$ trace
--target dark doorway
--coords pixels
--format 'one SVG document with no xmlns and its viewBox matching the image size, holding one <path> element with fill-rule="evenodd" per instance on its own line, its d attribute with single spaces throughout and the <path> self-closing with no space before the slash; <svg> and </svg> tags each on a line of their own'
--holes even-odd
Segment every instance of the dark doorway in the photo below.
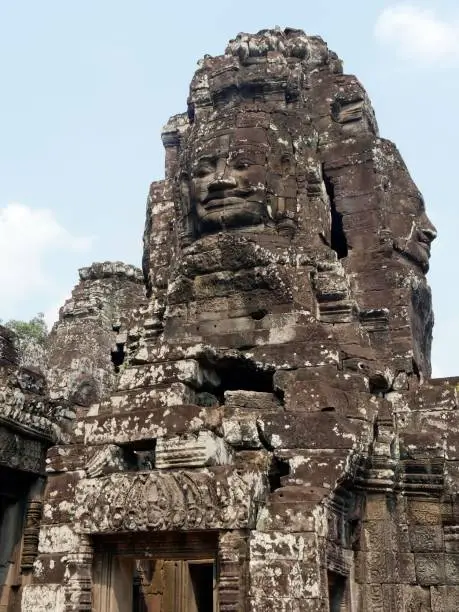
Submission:
<svg viewBox="0 0 459 612">
<path fill-rule="evenodd" d="M 346 612 L 347 608 L 347 580 L 345 576 L 328 570 L 327 574 L 328 580 L 329 612 Z"/>
<path fill-rule="evenodd" d="M 157 532 L 100 536 L 94 536 L 93 540 L 96 553 L 93 570 L 93 612 L 109 612 L 116 610 L 123 612 L 215 612 L 219 609 L 218 598 L 218 574 L 217 570 L 218 532 L 210 530 L 205 532 Z"/>
<path fill-rule="evenodd" d="M 211 563 L 199 563 L 189 562 L 189 570 L 193 594 L 196 604 L 197 612 L 213 612 L 214 608 L 215 573 L 215 564 Z"/>
<path fill-rule="evenodd" d="M 215 563 L 206 561 L 158 560 L 141 559 L 136 561 L 133 579 L 133 599 L 132 612 L 215 612 Z"/>
</svg>

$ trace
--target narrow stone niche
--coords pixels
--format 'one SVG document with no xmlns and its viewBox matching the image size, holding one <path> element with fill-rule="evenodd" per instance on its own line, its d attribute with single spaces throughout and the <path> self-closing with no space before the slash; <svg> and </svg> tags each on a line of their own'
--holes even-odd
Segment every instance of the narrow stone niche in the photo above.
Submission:
<svg viewBox="0 0 459 612">
<path fill-rule="evenodd" d="M 335 189 L 333 181 L 326 173 L 323 168 L 323 178 L 329 201 L 331 220 L 331 239 L 330 247 L 336 252 L 339 259 L 347 257 L 349 248 L 343 225 L 343 215 L 336 209 Z"/>
</svg>

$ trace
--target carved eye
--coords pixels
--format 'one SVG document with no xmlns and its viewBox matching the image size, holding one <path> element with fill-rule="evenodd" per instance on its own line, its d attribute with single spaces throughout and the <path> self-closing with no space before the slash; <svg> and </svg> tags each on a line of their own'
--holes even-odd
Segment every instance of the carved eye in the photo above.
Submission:
<svg viewBox="0 0 459 612">
<path fill-rule="evenodd" d="M 204 177 L 211 173 L 214 169 L 210 162 L 203 162 L 199 164 L 198 165 L 193 172 L 193 176 L 200 178 Z"/>
<path fill-rule="evenodd" d="M 291 161 L 291 157 L 287 154 L 283 154 L 281 157 L 281 164 L 285 166 L 286 166 L 290 165 Z"/>
<path fill-rule="evenodd" d="M 425 202 L 423 197 L 420 193 L 419 195 L 418 200 L 418 212 L 421 213 L 425 211 Z"/>
<path fill-rule="evenodd" d="M 253 162 L 247 159 L 236 159 L 233 165 L 234 169 L 238 170 L 242 170 L 247 168 L 252 165 L 253 165 Z"/>
</svg>

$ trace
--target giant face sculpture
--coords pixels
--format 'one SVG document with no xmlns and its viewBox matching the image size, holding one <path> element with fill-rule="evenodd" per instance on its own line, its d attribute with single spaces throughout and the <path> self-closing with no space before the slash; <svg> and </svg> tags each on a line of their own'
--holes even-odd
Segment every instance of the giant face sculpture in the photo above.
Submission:
<svg viewBox="0 0 459 612">
<path fill-rule="evenodd" d="M 385 220 L 384 226 L 389 228 L 392 237 L 394 250 L 406 260 L 417 267 L 423 274 L 429 270 L 430 247 L 437 234 L 436 230 L 426 213 L 423 198 L 409 173 L 407 168 L 396 147 L 387 141 L 380 143 L 382 174 L 385 178 L 383 182 L 383 192 L 387 195 L 381 199 L 381 205 Z"/>
<path fill-rule="evenodd" d="M 246 138 L 242 137 L 241 130 L 236 130 L 236 134 L 226 134 L 211 138 L 201 146 L 194 146 L 191 156 L 190 172 L 187 178 L 189 182 L 190 204 L 196 218 L 201 233 L 208 233 L 227 228 L 255 226 L 264 223 L 268 216 L 266 201 L 266 156 L 267 142 L 263 142 L 262 135 L 255 130 L 246 129 Z M 261 140 L 256 140 L 257 135 Z"/>
<path fill-rule="evenodd" d="M 188 220 L 188 233 L 195 239 L 202 235 L 225 230 L 269 229 L 285 236 L 293 237 L 296 231 L 297 203 L 297 182 L 296 163 L 291 134 L 283 123 L 278 124 L 273 116 L 263 111 L 249 110 L 251 105 L 246 105 L 245 112 L 235 112 L 224 118 L 219 117 L 214 123 L 208 122 L 203 136 L 200 130 L 202 125 L 188 134 L 180 160 L 180 196 L 182 213 Z M 240 122 L 263 122 L 260 117 L 267 119 L 270 125 L 238 126 Z"/>
<path fill-rule="evenodd" d="M 429 340 L 432 318 L 430 295 L 425 277 L 429 264 L 430 246 L 437 233 L 425 213 L 423 201 L 395 145 L 379 137 L 374 114 L 365 91 L 355 77 L 343 75 L 340 62 L 321 40 L 296 31 L 287 30 L 237 36 L 223 56 L 203 58 L 191 83 L 187 114 L 173 117 L 162 136 L 167 150 L 167 178 L 173 181 L 175 221 L 167 227 L 176 227 L 181 250 L 207 234 L 244 232 L 247 244 L 256 244 L 266 251 L 287 253 L 291 248 L 292 261 L 302 261 L 317 269 L 317 277 L 326 288 L 321 292 L 313 286 L 321 301 L 326 293 L 330 304 L 319 311 L 328 320 L 342 309 L 347 313 L 353 299 L 357 305 L 349 315 L 382 311 L 390 313 L 388 326 L 399 339 L 396 350 L 406 356 L 414 347 L 419 367 L 428 371 Z M 339 276 L 350 281 L 347 290 L 332 290 Z M 311 282 L 310 271 L 304 263 L 304 286 Z M 204 248 L 214 241 L 205 239 Z M 157 260 L 148 252 L 150 262 Z M 163 282 L 162 269 L 157 275 Z"/>
<path fill-rule="evenodd" d="M 421 196 L 414 198 L 408 198 L 409 202 L 406 202 L 406 208 L 398 217 L 398 236 L 394 241 L 394 246 L 395 250 L 419 266 L 423 272 L 427 272 L 429 268 L 430 251 L 431 243 L 436 237 L 437 233 L 435 228 L 426 213 L 423 200 Z"/>
</svg>

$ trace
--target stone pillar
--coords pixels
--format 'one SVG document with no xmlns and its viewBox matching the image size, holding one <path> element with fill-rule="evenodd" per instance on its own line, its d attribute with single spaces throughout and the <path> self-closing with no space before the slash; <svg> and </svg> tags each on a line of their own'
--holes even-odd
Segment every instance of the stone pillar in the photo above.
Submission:
<svg viewBox="0 0 459 612">
<path fill-rule="evenodd" d="M 38 554 L 39 534 L 43 503 L 42 499 L 44 486 L 44 479 L 39 477 L 32 487 L 29 495 L 29 499 L 25 521 L 25 526 L 23 534 L 23 542 L 21 558 L 21 571 L 26 572 L 33 569 L 33 564 Z"/>
<path fill-rule="evenodd" d="M 91 540 L 86 536 L 79 536 L 79 541 L 75 551 L 67 554 L 67 559 L 64 583 L 64 612 L 91 612 L 92 608 L 92 569 L 94 552 Z"/>
<path fill-rule="evenodd" d="M 245 580 L 247 565 L 247 537 L 245 533 L 241 531 L 226 531 L 219 533 L 219 538 L 218 557 L 220 570 L 218 587 L 219 595 L 219 608 L 220 612 L 245 612 L 246 608 L 245 603 L 247 595 L 246 591 L 247 587 Z"/>
</svg>

